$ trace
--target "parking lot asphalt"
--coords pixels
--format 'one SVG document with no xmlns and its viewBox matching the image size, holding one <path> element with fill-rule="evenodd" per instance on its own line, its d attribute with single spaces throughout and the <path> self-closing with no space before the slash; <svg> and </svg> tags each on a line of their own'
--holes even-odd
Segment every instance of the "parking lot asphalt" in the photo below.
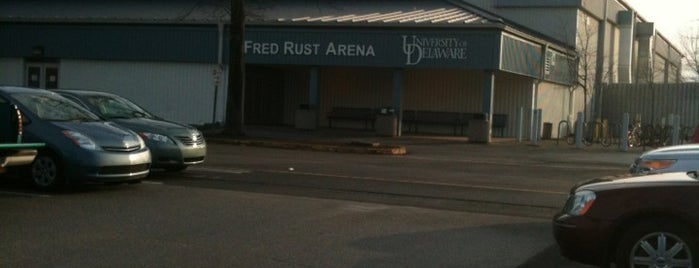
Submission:
<svg viewBox="0 0 699 268">
<path fill-rule="evenodd" d="M 347 129 L 332 129 L 300 130 L 289 127 L 247 127 L 244 136 L 228 136 L 220 132 L 205 132 L 208 143 L 214 143 L 237 144 L 243 146 L 257 146 L 298 150 L 307 150 L 344 153 L 371 154 L 379 154 L 397 156 L 404 155 L 427 154 L 464 159 L 471 159 L 475 161 L 500 161 L 535 162 L 541 164 L 551 164 L 560 163 L 616 167 L 627 167 L 644 151 L 653 148 L 630 148 L 624 151 L 616 145 L 605 147 L 599 144 L 577 147 L 558 140 L 542 140 L 535 143 L 528 140 L 518 141 L 513 138 L 500 138 L 494 137 L 490 143 L 470 143 L 466 137 L 432 134 L 405 134 L 399 137 L 387 137 L 378 135 L 371 131 L 367 131 Z"/>
</svg>

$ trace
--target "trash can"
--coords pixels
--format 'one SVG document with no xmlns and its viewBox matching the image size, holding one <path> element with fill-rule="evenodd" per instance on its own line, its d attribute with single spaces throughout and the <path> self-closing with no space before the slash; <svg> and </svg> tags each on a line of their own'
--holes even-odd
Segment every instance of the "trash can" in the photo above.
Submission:
<svg viewBox="0 0 699 268">
<path fill-rule="evenodd" d="M 545 122 L 543 125 L 543 128 L 542 139 L 545 139 L 550 140 L 552 137 L 552 128 L 553 124 L 549 122 Z"/>
<path fill-rule="evenodd" d="M 295 128 L 305 130 L 315 130 L 317 127 L 317 111 L 313 108 L 306 104 L 302 104 L 295 112 Z"/>
<path fill-rule="evenodd" d="M 475 115 L 469 120 L 468 129 L 468 141 L 478 143 L 491 143 L 491 123 L 489 117 L 487 113 L 481 113 Z"/>
<path fill-rule="evenodd" d="M 375 129 L 377 135 L 384 136 L 393 137 L 397 136 L 397 118 L 393 108 L 389 107 L 383 107 L 379 109 L 379 110 L 376 116 Z"/>
</svg>

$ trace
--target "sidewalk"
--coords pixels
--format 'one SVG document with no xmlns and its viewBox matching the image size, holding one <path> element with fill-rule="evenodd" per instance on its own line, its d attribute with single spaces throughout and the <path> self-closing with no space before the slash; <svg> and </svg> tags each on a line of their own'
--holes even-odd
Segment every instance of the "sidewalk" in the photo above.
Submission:
<svg viewBox="0 0 699 268">
<path fill-rule="evenodd" d="M 287 149 L 366 154 L 401 155 L 418 155 L 422 154 L 439 155 L 446 157 L 471 158 L 483 161 L 530 161 L 538 163 L 560 163 L 623 167 L 630 165 L 636 157 L 643 153 L 643 148 L 632 148 L 625 152 L 620 150 L 616 145 L 604 147 L 599 144 L 577 148 L 562 141 L 550 140 L 543 140 L 535 145 L 528 141 L 517 142 L 514 138 L 493 138 L 491 144 L 469 143 L 466 137 L 414 134 L 410 133 L 399 137 L 386 137 L 378 136 L 374 132 L 348 129 L 338 129 L 298 130 L 291 127 L 255 127 L 246 128 L 246 137 L 240 138 L 228 137 L 216 132 L 205 132 L 208 142 L 213 143 L 239 144 L 245 146 L 258 146 Z"/>
</svg>

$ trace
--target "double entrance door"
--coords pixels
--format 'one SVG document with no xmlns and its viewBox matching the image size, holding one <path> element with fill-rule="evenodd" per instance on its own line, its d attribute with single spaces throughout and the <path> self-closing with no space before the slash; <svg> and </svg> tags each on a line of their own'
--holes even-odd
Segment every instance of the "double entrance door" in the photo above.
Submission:
<svg viewBox="0 0 699 268">
<path fill-rule="evenodd" d="M 25 74 L 25 78 L 26 86 L 34 88 L 54 89 L 58 88 L 59 84 L 58 73 L 58 63 L 38 62 L 28 62 L 26 65 Z"/>
</svg>

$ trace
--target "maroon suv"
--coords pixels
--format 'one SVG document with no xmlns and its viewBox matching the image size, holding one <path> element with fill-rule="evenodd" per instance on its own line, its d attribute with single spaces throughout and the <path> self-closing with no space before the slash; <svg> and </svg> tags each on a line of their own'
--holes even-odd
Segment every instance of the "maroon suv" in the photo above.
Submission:
<svg viewBox="0 0 699 268">
<path fill-rule="evenodd" d="M 579 262 L 601 266 L 607 266 L 611 263 L 615 263 L 617 267 L 698 267 L 699 249 L 699 179 L 696 172 L 682 172 L 634 177 L 597 179 L 583 183 L 573 188 L 563 210 L 554 217 L 553 224 L 554 235 L 563 255 L 568 258 Z"/>
</svg>

